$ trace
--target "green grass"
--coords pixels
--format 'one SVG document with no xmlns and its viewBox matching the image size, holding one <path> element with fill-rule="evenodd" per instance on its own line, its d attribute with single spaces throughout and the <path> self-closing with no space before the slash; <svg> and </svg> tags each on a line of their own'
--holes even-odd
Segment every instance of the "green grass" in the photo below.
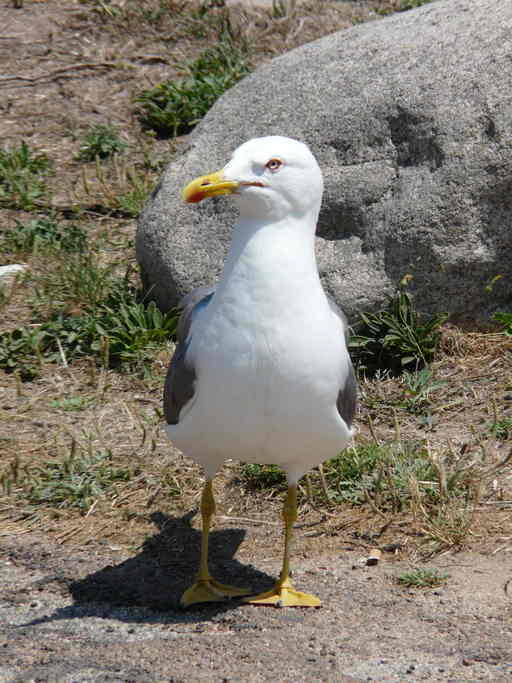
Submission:
<svg viewBox="0 0 512 683">
<path fill-rule="evenodd" d="M 495 420 L 491 426 L 491 431 L 498 440 L 504 441 L 510 439 L 512 436 L 512 417 L 503 417 Z"/>
<path fill-rule="evenodd" d="M 52 165 L 46 154 L 33 152 L 24 141 L 17 147 L 0 149 L 0 207 L 28 210 L 34 209 L 37 201 L 47 194 L 47 188 L 45 182 L 45 176 L 51 171 Z"/>
<path fill-rule="evenodd" d="M 142 300 L 138 291 L 129 282 L 129 270 L 121 277 L 119 264 L 104 262 L 98 249 L 102 246 L 98 243 L 93 247 L 87 244 L 84 252 L 63 252 L 61 239 L 46 242 L 46 249 L 40 248 L 25 278 L 25 284 L 32 291 L 27 301 L 32 310 L 32 323 L 0 334 L 0 368 L 8 372 L 16 372 L 25 382 L 37 377 L 46 362 L 55 362 L 66 365 L 86 356 L 94 357 L 102 366 L 121 368 L 125 366 L 142 371 L 145 363 L 155 352 L 167 346 L 176 331 L 177 312 L 161 313 L 154 303 Z M 53 235 L 65 234 L 65 228 L 53 228 Z"/>
<path fill-rule="evenodd" d="M 80 251 L 86 248 L 87 240 L 87 235 L 83 228 L 74 224 L 68 225 L 64 227 L 51 217 L 41 217 L 24 224 L 15 219 L 15 227 L 4 234 L 0 246 L 0 253 L 17 253 L 22 252 L 26 254 L 51 246 L 66 251 Z"/>
<path fill-rule="evenodd" d="M 161 171 L 165 164 L 157 162 L 151 158 L 150 151 L 144 149 L 144 159 L 142 163 L 128 165 L 125 158 L 120 159 L 114 154 L 110 165 L 106 169 L 96 156 L 96 175 L 94 187 L 92 188 L 84 173 L 82 177 L 83 188 L 86 194 L 94 197 L 94 201 L 101 204 L 105 213 L 109 212 L 120 216 L 132 218 L 137 217 L 142 210 L 156 182 L 156 173 Z"/>
<path fill-rule="evenodd" d="M 390 298 L 385 308 L 375 313 L 360 314 L 360 322 L 354 326 L 356 333 L 350 338 L 349 347 L 351 355 L 358 367 L 371 375 L 381 371 L 388 371 L 394 374 L 400 374 L 405 369 L 416 370 L 428 363 L 433 357 L 440 338 L 440 328 L 447 318 L 446 314 L 440 314 L 424 321 L 415 308 L 412 297 L 407 290 L 411 277 L 406 275 L 400 283 L 396 294 Z"/>
<path fill-rule="evenodd" d="M 134 473 L 130 468 L 114 465 L 111 450 L 102 450 L 82 449 L 73 441 L 70 453 L 66 458 L 48 460 L 39 465 L 27 466 L 21 469 L 17 461 L 13 461 L 10 466 L 4 473 L 0 482 L 4 495 L 9 495 L 16 490 L 31 505 L 44 505 L 59 509 L 75 508 L 85 513 L 96 499 L 107 494 L 117 482 L 125 482 L 130 480 Z"/>
<path fill-rule="evenodd" d="M 446 582 L 449 577 L 448 573 L 440 573 L 437 569 L 421 568 L 416 568 L 399 575 L 396 580 L 402 586 L 413 588 L 429 588 L 441 586 Z"/>
<path fill-rule="evenodd" d="M 440 500 L 438 474 L 425 446 L 416 442 L 403 442 L 397 443 L 379 444 L 371 442 L 365 443 L 349 449 L 340 455 L 324 464 L 323 469 L 329 497 L 332 503 L 341 503 L 348 502 L 358 506 L 370 501 L 381 510 L 401 511 L 410 505 L 413 494 L 411 490 L 411 479 L 417 482 L 423 499 L 432 503 Z"/>
<path fill-rule="evenodd" d="M 50 404 L 50 407 L 56 409 L 61 410 L 66 412 L 75 411 L 80 411 L 85 410 L 89 407 L 92 402 L 90 398 L 81 396 L 73 396 L 68 398 L 58 399 L 53 400 Z"/>
<path fill-rule="evenodd" d="M 120 138 L 116 129 L 110 125 L 98 124 L 90 127 L 86 133 L 80 146 L 78 157 L 81 161 L 93 161 L 97 158 L 104 159 L 111 157 L 115 154 L 122 154 L 127 148 L 127 143 Z"/>
<path fill-rule="evenodd" d="M 149 90 L 144 91 L 136 98 L 138 116 L 144 128 L 154 131 L 161 137 L 168 137 L 189 132 L 201 119 L 224 92 L 249 73 L 250 67 L 245 48 L 236 45 L 231 38 L 225 36 L 218 44 L 206 50 L 195 60 L 186 65 L 184 79 L 166 81 Z"/>
<path fill-rule="evenodd" d="M 153 302 L 137 301 L 135 292 L 118 284 L 117 292 L 106 293 L 107 299 L 97 302 L 95 308 L 84 307 L 77 315 L 67 315 L 63 312 L 54 314 L 51 319 L 37 325 L 17 328 L 0 334 L 0 368 L 8 372 L 17 372 L 24 381 L 32 380 L 40 374 L 45 362 L 54 362 L 67 364 L 89 355 L 104 367 L 119 368 L 126 367 L 142 370 L 145 363 L 160 349 L 166 346 L 174 334 L 178 315 L 172 312 L 167 314 L 161 313 Z M 116 294 L 119 298 L 115 306 L 111 303 Z"/>
<path fill-rule="evenodd" d="M 299 484 L 308 497 L 320 504 L 340 505 L 348 503 L 354 506 L 368 505 L 386 513 L 416 510 L 420 505 L 423 513 L 440 508 L 451 501 L 457 501 L 464 505 L 474 494 L 475 483 L 478 479 L 477 462 L 468 468 L 467 463 L 450 452 L 435 456 L 423 442 L 401 440 L 384 443 L 361 442 L 310 472 Z M 241 464 L 240 469 L 240 479 L 252 490 L 283 490 L 287 487 L 284 471 L 275 465 Z M 432 528 L 438 528 L 444 520 L 432 520 Z"/>
<path fill-rule="evenodd" d="M 133 167 L 126 173 L 126 191 L 117 196 L 117 209 L 129 217 L 136 218 L 142 210 L 154 186 L 154 180 L 151 174 L 142 172 Z"/>
</svg>

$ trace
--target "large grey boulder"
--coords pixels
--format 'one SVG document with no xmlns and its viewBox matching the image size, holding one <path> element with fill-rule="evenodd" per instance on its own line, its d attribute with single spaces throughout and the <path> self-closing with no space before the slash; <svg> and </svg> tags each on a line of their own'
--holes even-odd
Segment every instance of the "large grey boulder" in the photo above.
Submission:
<svg viewBox="0 0 512 683">
<path fill-rule="evenodd" d="M 447 310 L 456 318 L 484 320 L 497 308 L 510 308 L 512 263 L 512 3 L 495 0 L 439 0 L 423 7 L 336 33 L 279 57 L 231 89 L 212 109 L 191 136 L 184 153 L 169 166 L 139 221 L 137 252 L 146 286 L 162 308 L 168 308 L 195 285 L 215 282 L 220 273 L 236 213 L 229 199 L 221 198 L 195 206 L 183 205 L 179 191 L 188 180 L 222 166 L 239 143 L 253 137 L 277 133 L 307 141 L 324 171 L 326 191 L 318 229 L 317 256 L 325 288 L 349 314 L 378 307 L 405 273 L 413 274 L 412 287 L 418 309 L 429 314 Z M 490 293 L 486 285 L 497 275 L 501 276 Z"/>
</svg>

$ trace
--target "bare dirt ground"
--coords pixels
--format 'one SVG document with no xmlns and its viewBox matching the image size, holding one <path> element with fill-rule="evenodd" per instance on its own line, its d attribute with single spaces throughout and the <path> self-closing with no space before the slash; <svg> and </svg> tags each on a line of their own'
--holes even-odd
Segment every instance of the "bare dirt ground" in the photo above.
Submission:
<svg viewBox="0 0 512 683">
<path fill-rule="evenodd" d="M 440 522 L 420 508 L 388 511 L 372 501 L 360 507 L 326 504 L 302 494 L 294 562 L 296 584 L 321 596 L 323 607 L 317 610 L 276 610 L 230 603 L 182 611 L 177 605 L 197 566 L 199 542 L 197 507 L 201 486 L 200 469 L 170 447 L 161 433 L 161 388 L 169 352 L 155 358 L 146 377 L 93 368 L 85 360 L 68 366 L 47 362 L 36 381 L 20 384 L 13 374 L 0 373 L 0 472 L 4 476 L 15 460 L 26 467 L 64 456 L 71 448 L 110 448 L 116 463 L 133 467 L 132 477 L 83 511 L 34 504 L 17 491 L 0 496 L 0 680 L 5 681 L 434 681 L 512 680 L 512 474 L 510 467 L 494 470 L 510 450 L 510 437 L 499 440 L 489 427 L 499 418 L 510 419 L 512 406 L 512 341 L 499 333 L 464 332 L 447 327 L 432 372 L 438 384 L 418 412 L 400 378 L 362 382 L 358 438 L 397 439 L 426 442 L 433 451 L 449 449 L 471 461 L 483 454 L 484 464 L 475 470 L 472 501 L 463 511 L 450 509 Z M 193 2 L 29 2 L 18 10 L 5 0 L 0 8 L 0 144 L 26 143 L 53 159 L 55 171 L 50 180 L 51 196 L 41 202 L 40 215 L 55 210 L 62 221 L 79 220 L 93 237 L 109 235 L 108 258 L 133 264 L 134 219 L 120 214 L 114 199 L 128 188 L 125 170 L 106 165 L 103 176 L 94 163 L 82 164 L 76 158 L 83 132 L 93 123 L 114 123 L 130 148 L 125 164 L 138 170 L 150 187 L 182 141 L 156 140 L 142 131 L 134 113 L 133 95 L 178 73 L 177 64 L 196 56 L 215 38 L 215 14 L 225 10 L 212 1 L 207 29 Z M 212 566 L 219 579 L 263 590 L 280 569 L 280 491 L 252 492 L 241 483 L 238 463 L 228 463 L 216 482 L 219 512 L 212 536 Z M 254 64 L 355 21 L 374 19 L 373 9 L 392 9 L 398 2 L 308 2 L 294 19 L 270 16 L 268 8 L 233 8 L 231 19 L 252 43 Z M 406 569 L 431 567 L 449 575 L 440 587 L 406 588 L 395 581 Z M 0 321 L 0 331 L 31 321 L 26 289 L 21 287 Z M 0 210 L 0 234 L 35 215 L 12 209 Z M 374 545 L 384 554 L 378 566 L 367 567 L 364 560 Z M 66 411 L 59 406 L 71 398 L 80 398 L 80 410 Z"/>
<path fill-rule="evenodd" d="M 365 567 L 359 561 L 359 554 L 339 548 L 336 552 L 300 560 L 294 580 L 321 596 L 325 606 L 317 610 L 284 610 L 225 604 L 185 611 L 175 608 L 179 593 L 189 577 L 191 555 L 175 554 L 176 543 L 197 543 L 198 537 L 182 519 L 160 518 L 161 531 L 148 540 L 138 555 L 127 555 L 123 549 L 62 547 L 36 537 L 23 537 L 4 544 L 1 563 L 4 587 L 1 606 L 4 624 L 0 637 L 0 677 L 10 681 L 354 681 L 509 681 L 512 675 L 512 610 L 510 565 L 493 557 L 463 553 L 438 559 L 435 564 L 451 575 L 445 587 L 420 591 L 404 589 L 393 582 L 397 569 L 391 566 Z M 215 565 L 226 579 L 264 589 L 280 567 L 277 558 L 258 557 L 257 568 L 231 558 L 245 532 L 234 528 L 213 533 Z M 249 532 L 243 543 L 250 545 L 253 534 Z"/>
</svg>

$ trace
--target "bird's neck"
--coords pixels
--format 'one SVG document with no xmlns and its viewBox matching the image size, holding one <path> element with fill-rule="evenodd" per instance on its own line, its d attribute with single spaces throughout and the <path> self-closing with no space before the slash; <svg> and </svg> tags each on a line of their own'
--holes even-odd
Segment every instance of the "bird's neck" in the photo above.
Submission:
<svg viewBox="0 0 512 683">
<path fill-rule="evenodd" d="M 219 296 L 232 294 L 241 289 L 248 293 L 254 292 L 254 296 L 260 299 L 270 296 L 274 299 L 293 296 L 301 296 L 302 292 L 322 291 L 316 262 L 314 241 L 317 216 L 312 214 L 299 220 L 288 218 L 267 222 L 250 217 L 242 217 L 235 228 L 231 246 L 217 291 Z"/>
</svg>

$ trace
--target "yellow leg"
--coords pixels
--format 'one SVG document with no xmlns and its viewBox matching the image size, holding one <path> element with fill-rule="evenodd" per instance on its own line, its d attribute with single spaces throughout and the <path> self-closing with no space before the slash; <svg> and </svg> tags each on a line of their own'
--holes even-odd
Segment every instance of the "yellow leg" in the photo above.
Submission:
<svg viewBox="0 0 512 683">
<path fill-rule="evenodd" d="M 285 532 L 284 553 L 282 568 L 280 577 L 273 589 L 251 598 L 244 599 L 244 601 L 253 604 L 270 604 L 278 607 L 293 606 L 299 606 L 316 607 L 321 605 L 321 601 L 315 596 L 295 590 L 289 578 L 289 564 L 291 545 L 293 530 L 293 526 L 297 518 L 297 485 L 288 486 L 288 491 L 283 510 L 284 528 Z"/>
<path fill-rule="evenodd" d="M 181 605 L 187 607 L 195 603 L 224 601 L 228 598 L 242 596 L 250 594 L 250 590 L 222 584 L 210 576 L 208 566 L 208 556 L 209 534 L 211 519 L 215 511 L 215 502 L 212 487 L 212 480 L 208 479 L 204 487 L 201 500 L 202 532 L 200 564 L 199 571 L 195 582 L 182 596 Z"/>
</svg>

